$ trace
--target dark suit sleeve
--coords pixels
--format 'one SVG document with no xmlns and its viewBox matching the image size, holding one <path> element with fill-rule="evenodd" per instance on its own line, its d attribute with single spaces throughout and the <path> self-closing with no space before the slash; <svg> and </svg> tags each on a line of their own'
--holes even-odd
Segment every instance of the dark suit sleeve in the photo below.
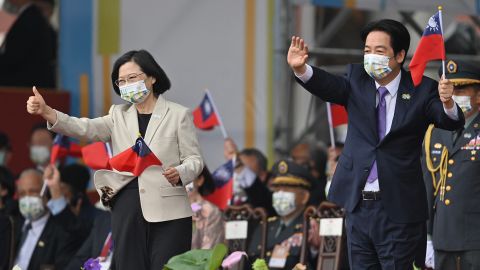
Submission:
<svg viewBox="0 0 480 270">
<path fill-rule="evenodd" d="M 429 96 L 427 102 L 425 106 L 426 114 L 430 121 L 430 123 L 434 124 L 436 128 L 439 128 L 447 130 L 457 130 L 463 128 L 465 122 L 463 114 L 461 109 L 456 104 L 458 115 L 458 120 L 453 120 L 446 114 L 438 93 L 438 83 L 430 79 L 428 88 Z M 420 89 L 421 92 L 424 89 Z"/>
<path fill-rule="evenodd" d="M 57 238 L 58 244 L 55 251 L 55 269 L 65 269 L 65 268 L 74 254 L 76 249 L 75 244 L 71 235 L 64 231 L 60 228 L 58 228 L 55 233 Z"/>
<path fill-rule="evenodd" d="M 93 229 L 92 232 L 85 241 L 81 247 L 72 258 L 68 265 L 65 269 L 68 270 L 76 270 L 80 269 L 83 265 L 85 261 L 86 261 L 90 258 L 92 258 L 97 257 L 92 253 L 93 247 Z"/>
<path fill-rule="evenodd" d="M 296 77 L 297 82 L 301 85 L 308 91 L 312 94 L 320 98 L 325 101 L 337 104 L 344 106 L 347 106 L 347 102 L 351 88 L 350 87 L 349 77 L 350 77 L 352 69 L 352 65 L 347 65 L 347 72 L 344 77 L 331 74 L 321 69 L 312 66 L 313 74 L 311 78 L 305 83 L 304 83 Z"/>
<path fill-rule="evenodd" d="M 425 142 L 422 146 L 422 154 L 421 161 L 425 185 L 427 194 L 428 210 L 429 214 L 429 218 L 427 221 L 427 233 L 431 235 L 433 232 L 433 220 L 434 210 L 433 206 L 434 202 L 434 193 L 431 174 L 430 173 L 426 165 L 426 161 L 425 148 L 424 146 Z"/>
</svg>

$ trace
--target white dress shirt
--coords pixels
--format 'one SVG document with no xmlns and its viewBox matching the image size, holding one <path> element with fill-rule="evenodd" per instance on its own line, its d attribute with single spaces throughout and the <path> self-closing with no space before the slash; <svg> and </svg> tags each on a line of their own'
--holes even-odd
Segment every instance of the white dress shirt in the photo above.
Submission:
<svg viewBox="0 0 480 270">
<path fill-rule="evenodd" d="M 50 214 L 47 214 L 35 221 L 31 222 L 32 227 L 29 231 L 27 236 L 22 246 L 21 247 L 14 264 L 19 265 L 20 269 L 28 269 L 31 257 L 32 256 L 38 241 L 43 231 L 50 216 Z M 23 228 L 25 228 L 26 224 L 31 221 L 26 220 Z"/>
<path fill-rule="evenodd" d="M 389 133 L 392 124 L 395 111 L 396 103 L 396 99 L 399 86 L 401 79 L 401 71 L 391 82 L 384 86 L 387 88 L 388 92 L 385 97 L 386 105 L 386 129 L 385 136 Z M 311 66 L 307 64 L 306 66 L 306 70 L 304 74 L 294 74 L 305 84 L 313 75 L 313 70 Z M 376 180 L 370 183 L 367 180 L 364 190 L 367 191 L 380 191 L 378 179 Z M 454 105 L 452 109 L 447 109 L 444 105 L 444 111 L 450 118 L 454 120 L 458 120 L 458 114 L 456 105 Z M 379 103 L 379 94 L 376 90 L 376 107 Z M 382 86 L 375 81 L 376 89 Z"/>
</svg>

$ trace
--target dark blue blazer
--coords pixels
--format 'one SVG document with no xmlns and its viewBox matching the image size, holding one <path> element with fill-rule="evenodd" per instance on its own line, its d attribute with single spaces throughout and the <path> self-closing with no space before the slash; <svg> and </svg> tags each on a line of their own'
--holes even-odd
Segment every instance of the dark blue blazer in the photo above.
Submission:
<svg viewBox="0 0 480 270">
<path fill-rule="evenodd" d="M 364 71 L 363 65 L 357 64 L 347 65 L 347 72 L 344 77 L 332 75 L 320 69 L 313 67 L 313 77 L 305 84 L 296 79 L 304 88 L 314 95 L 326 101 L 342 105 L 346 107 L 348 114 L 348 130 L 344 149 L 339 159 L 328 195 L 329 200 L 343 207 L 349 212 L 353 211 L 361 199 L 361 192 L 365 185 L 371 167 L 376 158 L 377 163 L 380 189 L 382 193 L 381 203 L 393 222 L 405 223 L 425 221 L 428 217 L 426 191 L 423 179 L 420 159 L 422 151 L 421 147 L 425 132 L 430 123 L 434 123 L 436 127 L 449 130 L 454 130 L 463 127 L 464 121 L 462 112 L 457 105 L 459 121 L 451 120 L 445 113 L 438 94 L 438 82 L 423 76 L 422 84 L 414 88 L 410 73 L 402 69 L 401 80 L 397 95 L 395 111 L 390 132 L 380 141 L 377 133 L 376 112 L 376 88 L 374 80 Z"/>
</svg>

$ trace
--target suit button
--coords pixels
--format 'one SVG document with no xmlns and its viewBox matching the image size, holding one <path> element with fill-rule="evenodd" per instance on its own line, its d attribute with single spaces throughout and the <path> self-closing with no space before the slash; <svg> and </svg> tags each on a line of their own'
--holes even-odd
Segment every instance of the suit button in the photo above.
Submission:
<svg viewBox="0 0 480 270">
<path fill-rule="evenodd" d="M 449 165 L 453 165 L 454 164 L 454 160 L 452 159 L 451 158 L 448 162 Z"/>
<path fill-rule="evenodd" d="M 449 206 L 448 205 L 450 204 L 450 200 L 448 199 L 445 200 L 445 205 Z"/>
<path fill-rule="evenodd" d="M 262 246 L 260 245 L 258 245 L 257 248 L 259 250 L 261 250 Z"/>
<path fill-rule="evenodd" d="M 435 157 L 434 156 L 433 161 L 436 161 L 438 159 Z"/>
<path fill-rule="evenodd" d="M 448 178 L 451 178 L 453 176 L 452 172 L 450 172 L 447 174 Z"/>
<path fill-rule="evenodd" d="M 446 191 L 450 191 L 451 190 L 451 186 L 446 186 Z"/>
<path fill-rule="evenodd" d="M 142 194 L 146 192 L 145 189 L 141 188 L 140 190 L 140 194 L 141 192 Z"/>
<path fill-rule="evenodd" d="M 266 251 L 266 256 L 269 257 L 271 256 L 271 252 L 269 250 L 267 253 Z"/>
</svg>

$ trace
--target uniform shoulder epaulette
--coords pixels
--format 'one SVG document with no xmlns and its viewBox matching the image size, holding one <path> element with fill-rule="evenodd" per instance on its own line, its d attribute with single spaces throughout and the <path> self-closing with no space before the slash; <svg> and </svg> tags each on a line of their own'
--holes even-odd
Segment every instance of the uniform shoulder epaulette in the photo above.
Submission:
<svg viewBox="0 0 480 270">
<path fill-rule="evenodd" d="M 270 217 L 266 220 L 269 222 L 273 222 L 276 221 L 278 217 L 276 216 L 272 216 L 274 217 Z"/>
</svg>

